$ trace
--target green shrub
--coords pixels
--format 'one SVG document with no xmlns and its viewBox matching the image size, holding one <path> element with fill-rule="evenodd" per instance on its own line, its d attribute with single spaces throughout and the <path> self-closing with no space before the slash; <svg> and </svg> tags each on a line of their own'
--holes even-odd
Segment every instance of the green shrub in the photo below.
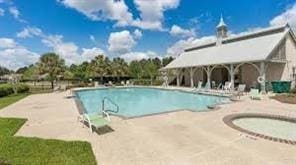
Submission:
<svg viewBox="0 0 296 165">
<path fill-rule="evenodd" d="M 1 84 L 0 87 L 0 97 L 2 97 L 12 94 L 14 92 L 12 86 L 9 84 Z"/>
<path fill-rule="evenodd" d="M 8 96 L 9 95 L 14 93 L 13 85 L 11 84 L 1 84 L 0 87 L 0 97 Z M 25 84 L 18 84 L 16 87 L 16 91 L 19 93 L 25 93 L 29 91 L 29 86 Z"/>
<path fill-rule="evenodd" d="M 20 93 L 24 93 L 29 92 L 30 89 L 28 85 L 26 84 L 18 84 L 17 87 L 17 92 Z"/>
<path fill-rule="evenodd" d="M 151 79 L 134 79 L 129 81 L 134 82 L 134 85 L 139 85 L 150 86 L 151 84 Z M 156 85 L 157 86 L 162 85 L 163 81 L 161 80 L 155 79 L 157 80 L 153 80 L 152 85 Z"/>
</svg>

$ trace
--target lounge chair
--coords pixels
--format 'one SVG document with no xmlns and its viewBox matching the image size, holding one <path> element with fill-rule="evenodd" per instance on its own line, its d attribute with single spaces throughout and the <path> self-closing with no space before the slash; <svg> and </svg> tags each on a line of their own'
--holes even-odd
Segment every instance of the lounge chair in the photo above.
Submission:
<svg viewBox="0 0 296 165">
<path fill-rule="evenodd" d="M 94 82 L 94 87 L 99 87 L 99 82 L 97 81 Z"/>
<path fill-rule="evenodd" d="M 197 92 L 202 90 L 202 81 L 199 81 L 198 84 L 198 86 L 191 91 Z"/>
<path fill-rule="evenodd" d="M 113 82 L 112 81 L 108 81 L 108 86 L 113 86 Z"/>
<path fill-rule="evenodd" d="M 67 87 L 67 86 L 63 84 L 63 85 L 60 86 L 60 90 L 62 91 L 66 91 Z"/>
<path fill-rule="evenodd" d="M 223 90 L 228 91 L 232 90 L 231 89 L 231 84 L 232 86 L 231 82 L 225 82 L 225 86 L 223 86 Z"/>
<path fill-rule="evenodd" d="M 236 93 L 235 91 L 234 96 L 238 96 L 240 99 L 240 96 L 244 94 L 246 87 L 246 85 L 244 84 L 239 84 L 239 86 L 237 88 Z"/>
<path fill-rule="evenodd" d="M 261 100 L 261 95 L 259 91 L 259 89 L 251 89 L 250 94 L 250 98 L 254 100 Z"/>
<path fill-rule="evenodd" d="M 88 123 L 90 131 L 91 132 L 93 132 L 93 127 L 95 127 L 97 129 L 108 125 L 111 121 L 108 113 L 104 111 L 102 111 L 102 114 L 96 114 L 98 113 L 90 114 L 83 114 L 83 121 Z"/>
<path fill-rule="evenodd" d="M 128 79 L 126 82 L 126 86 L 130 86 L 130 81 Z"/>
<path fill-rule="evenodd" d="M 59 85 L 57 86 L 55 86 L 53 90 L 55 92 L 57 92 L 61 90 L 61 86 Z"/>
<path fill-rule="evenodd" d="M 121 81 L 121 85 L 124 86 L 125 86 L 125 82 L 123 81 Z"/>
<path fill-rule="evenodd" d="M 221 84 L 220 82 L 216 89 L 218 90 L 223 88 L 222 82 Z"/>
</svg>

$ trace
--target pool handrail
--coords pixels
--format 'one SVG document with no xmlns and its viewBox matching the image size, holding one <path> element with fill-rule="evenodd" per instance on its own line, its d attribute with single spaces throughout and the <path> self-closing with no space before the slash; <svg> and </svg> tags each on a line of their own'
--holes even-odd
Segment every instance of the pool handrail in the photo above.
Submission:
<svg viewBox="0 0 296 165">
<path fill-rule="evenodd" d="M 102 100 L 102 112 L 107 112 L 118 113 L 119 111 L 119 107 L 114 101 L 107 97 L 104 97 Z M 105 103 L 106 99 L 108 101 L 116 107 L 116 110 L 115 111 L 109 110 L 105 110 Z"/>
</svg>

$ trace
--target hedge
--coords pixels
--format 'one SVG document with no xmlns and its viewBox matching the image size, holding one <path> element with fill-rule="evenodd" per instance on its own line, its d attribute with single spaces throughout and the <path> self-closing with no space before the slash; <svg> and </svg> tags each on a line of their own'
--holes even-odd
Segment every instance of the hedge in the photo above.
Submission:
<svg viewBox="0 0 296 165">
<path fill-rule="evenodd" d="M 139 85 L 150 86 L 151 84 L 151 79 L 131 79 L 133 80 L 129 80 L 135 84 L 133 85 Z M 156 85 L 157 86 L 162 85 L 163 81 L 161 80 L 156 79 L 152 81 L 152 85 Z"/>
<path fill-rule="evenodd" d="M 14 93 L 13 85 L 11 84 L 0 84 L 0 97 L 8 96 L 9 95 Z M 20 93 L 24 93 L 29 91 L 29 86 L 25 84 L 18 84 L 16 87 L 17 92 Z"/>
</svg>

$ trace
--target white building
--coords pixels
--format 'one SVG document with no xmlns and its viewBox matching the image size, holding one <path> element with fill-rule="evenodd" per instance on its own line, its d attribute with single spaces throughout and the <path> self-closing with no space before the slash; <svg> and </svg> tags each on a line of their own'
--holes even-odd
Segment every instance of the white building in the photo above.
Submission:
<svg viewBox="0 0 296 165">
<path fill-rule="evenodd" d="M 227 27 L 222 17 L 219 24 L 217 27 L 216 41 L 211 42 L 204 44 L 195 45 L 185 49 L 183 53 L 168 65 L 161 69 L 165 71 L 173 70 L 176 77 L 176 86 L 196 86 L 200 80 L 209 88 L 214 81 L 217 84 L 223 84 L 227 81 L 232 82 L 232 89 L 238 84 L 246 84 L 248 89 L 249 88 L 258 84 L 258 76 L 261 83 L 261 88 L 265 90 L 265 81 L 283 80 L 288 81 L 292 81 L 295 85 L 296 65 L 296 39 L 295 35 L 288 24 L 282 26 L 272 27 L 249 33 L 242 33 L 242 35 L 232 36 L 228 36 L 227 31 Z"/>
</svg>

